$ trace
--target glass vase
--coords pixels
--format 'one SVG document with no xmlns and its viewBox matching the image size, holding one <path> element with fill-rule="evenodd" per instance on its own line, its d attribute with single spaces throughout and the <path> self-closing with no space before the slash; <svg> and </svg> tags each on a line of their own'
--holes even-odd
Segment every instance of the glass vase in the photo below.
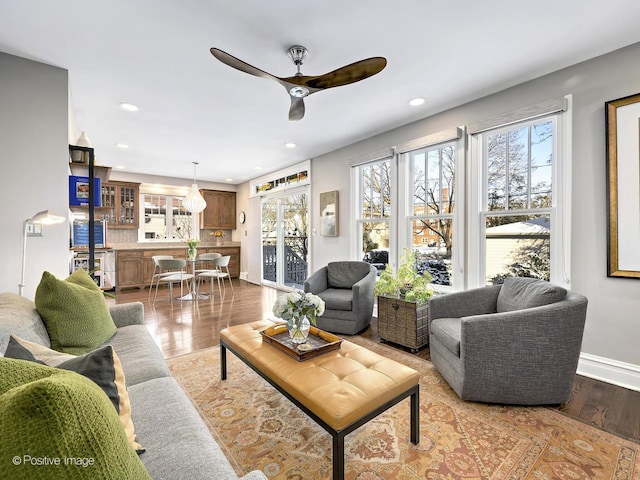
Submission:
<svg viewBox="0 0 640 480">
<path fill-rule="evenodd" d="M 195 260 L 197 256 L 197 248 L 195 247 L 190 247 L 188 250 L 188 256 L 191 261 Z"/>
<path fill-rule="evenodd" d="M 292 327 L 289 331 L 289 333 L 292 343 L 297 344 L 301 344 L 306 343 L 309 332 L 310 326 L 310 322 L 306 316 L 304 316 L 300 319 L 295 319 Z"/>
</svg>

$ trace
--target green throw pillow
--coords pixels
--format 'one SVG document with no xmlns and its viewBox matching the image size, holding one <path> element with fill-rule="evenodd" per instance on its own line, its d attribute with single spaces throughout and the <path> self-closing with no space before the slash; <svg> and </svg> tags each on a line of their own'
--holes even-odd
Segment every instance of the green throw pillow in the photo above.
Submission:
<svg viewBox="0 0 640 480">
<path fill-rule="evenodd" d="M 0 358 L 0 465 L 0 472 L 4 472 L 3 477 L 18 480 L 45 480 L 60 479 L 71 480 L 150 479 L 148 472 L 128 442 L 117 415 L 108 398 L 100 388 L 90 380 L 79 374 L 22 360 Z"/>
<path fill-rule="evenodd" d="M 116 333 L 116 326 L 112 319 L 102 291 L 84 270 L 78 269 L 65 280 L 60 280 L 50 273 L 45 271 L 37 288 L 35 298 L 36 309 L 42 318 L 49 335 L 53 349 L 76 355 L 80 355 L 88 352 L 110 339 Z"/>
<path fill-rule="evenodd" d="M 35 362 L 49 366 L 79 373 L 96 383 L 108 396 L 118 413 L 129 442 L 138 453 L 145 451 L 135 439 L 134 425 L 131 416 L 131 407 L 124 374 L 121 363 L 113 347 L 109 345 L 99 348 L 81 356 L 76 356 L 52 350 L 42 345 L 19 338 L 11 335 L 4 357 L 18 359 Z"/>
</svg>

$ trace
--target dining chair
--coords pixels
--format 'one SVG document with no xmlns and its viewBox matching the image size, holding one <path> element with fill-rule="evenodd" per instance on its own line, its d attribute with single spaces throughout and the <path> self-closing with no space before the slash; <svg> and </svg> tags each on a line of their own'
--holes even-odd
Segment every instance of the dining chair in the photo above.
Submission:
<svg viewBox="0 0 640 480">
<path fill-rule="evenodd" d="M 180 283 L 180 297 L 183 297 L 183 283 L 194 279 L 194 275 L 186 272 L 186 260 L 182 259 L 159 259 L 158 263 L 160 270 L 160 276 L 157 278 L 155 292 L 153 303 L 156 301 L 159 284 L 164 283 L 168 284 L 170 300 L 173 301 L 173 283 Z"/>
<path fill-rule="evenodd" d="M 222 256 L 220 253 L 205 253 L 198 256 L 196 262 L 199 263 L 201 268 L 196 269 L 193 273 L 197 275 L 198 274 L 210 270 L 215 270 L 215 268 L 205 268 L 208 266 L 214 267 L 213 260 Z"/>
<path fill-rule="evenodd" d="M 217 280 L 219 290 L 220 298 L 223 296 L 222 289 L 223 287 L 226 295 L 226 287 L 224 279 L 228 278 L 233 294 L 235 293 L 228 266 L 231 256 L 221 256 L 213 259 L 214 270 L 208 270 L 201 272 L 198 276 L 198 291 L 200 286 L 201 281 L 209 277 L 211 283 L 210 286 L 210 292 L 213 296 L 213 278 Z"/>
<path fill-rule="evenodd" d="M 151 292 L 154 286 L 154 282 L 158 280 L 161 276 L 161 271 L 158 262 L 160 260 L 169 260 L 173 259 L 173 255 L 156 255 L 152 256 L 153 266 L 154 266 L 152 275 L 149 287 L 149 293 L 148 297 L 150 301 Z M 171 275 L 171 272 L 166 272 L 162 275 Z"/>
</svg>

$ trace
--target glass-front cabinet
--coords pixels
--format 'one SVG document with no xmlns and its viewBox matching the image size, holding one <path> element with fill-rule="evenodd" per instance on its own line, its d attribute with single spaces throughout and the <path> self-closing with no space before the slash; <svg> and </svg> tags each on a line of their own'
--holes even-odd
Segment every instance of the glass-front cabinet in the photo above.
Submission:
<svg viewBox="0 0 640 480">
<path fill-rule="evenodd" d="M 103 211 L 102 213 L 110 228 L 138 228 L 139 223 L 138 216 L 139 188 L 139 183 L 114 181 L 106 183 L 101 186 L 102 203 Z"/>
</svg>

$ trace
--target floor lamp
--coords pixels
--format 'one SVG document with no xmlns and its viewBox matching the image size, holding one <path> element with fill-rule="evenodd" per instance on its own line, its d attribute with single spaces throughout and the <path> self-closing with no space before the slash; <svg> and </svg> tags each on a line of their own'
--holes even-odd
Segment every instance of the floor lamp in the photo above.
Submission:
<svg viewBox="0 0 640 480">
<path fill-rule="evenodd" d="M 18 294 L 22 296 L 25 285 L 26 254 L 28 231 L 29 225 L 50 225 L 65 222 L 65 217 L 49 210 L 38 212 L 38 213 L 29 219 L 24 221 L 23 236 L 22 265 L 21 280 L 18 286 L 19 288 Z"/>
</svg>

